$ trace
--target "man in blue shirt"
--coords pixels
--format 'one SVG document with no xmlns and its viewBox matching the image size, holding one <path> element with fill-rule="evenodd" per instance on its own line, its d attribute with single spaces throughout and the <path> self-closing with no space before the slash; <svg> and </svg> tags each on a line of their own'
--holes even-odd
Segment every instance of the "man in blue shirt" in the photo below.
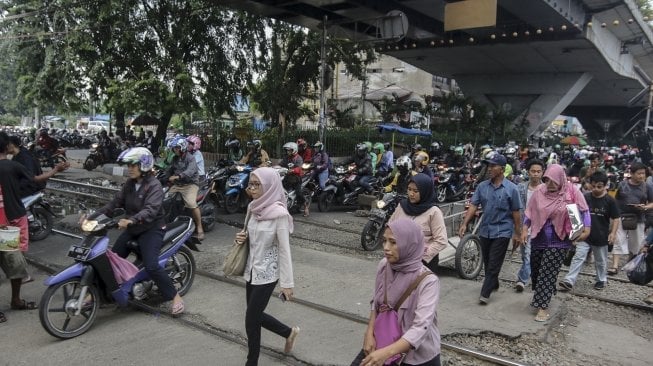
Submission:
<svg viewBox="0 0 653 366">
<path fill-rule="evenodd" d="M 503 155 L 496 154 L 485 160 L 488 165 L 489 179 L 479 184 L 472 198 L 471 203 L 458 233 L 461 238 L 465 235 L 469 221 L 474 217 L 479 205 L 483 207 L 483 213 L 478 233 L 480 240 L 485 271 L 485 278 L 483 283 L 479 300 L 481 305 L 487 305 L 491 292 L 499 288 L 499 282 L 498 278 L 511 236 L 516 244 L 521 242 L 521 204 L 518 190 L 515 184 L 504 178 L 504 172 L 507 161 Z"/>
</svg>

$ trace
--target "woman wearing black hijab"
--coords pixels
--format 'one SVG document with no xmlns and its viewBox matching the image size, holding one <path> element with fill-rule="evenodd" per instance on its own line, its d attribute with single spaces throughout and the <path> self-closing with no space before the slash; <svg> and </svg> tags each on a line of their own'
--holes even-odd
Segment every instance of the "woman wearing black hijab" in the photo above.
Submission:
<svg viewBox="0 0 653 366">
<path fill-rule="evenodd" d="M 435 272 L 437 268 L 439 259 L 438 254 L 446 247 L 448 242 L 446 228 L 441 210 L 435 205 L 436 201 L 433 179 L 426 174 L 420 173 L 411 177 L 408 186 L 407 193 L 408 197 L 400 202 L 399 206 L 389 220 L 389 222 L 402 218 L 412 219 L 421 227 L 424 235 L 424 253 L 422 259 L 423 263 L 430 269 Z"/>
</svg>

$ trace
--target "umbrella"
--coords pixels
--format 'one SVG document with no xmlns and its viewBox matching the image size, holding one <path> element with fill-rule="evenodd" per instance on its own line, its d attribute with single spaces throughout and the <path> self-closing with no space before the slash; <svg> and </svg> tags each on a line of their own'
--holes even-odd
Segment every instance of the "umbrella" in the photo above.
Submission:
<svg viewBox="0 0 653 366">
<path fill-rule="evenodd" d="M 160 121 L 158 119 L 147 114 L 141 114 L 132 121 L 131 125 L 133 126 L 137 126 L 158 125 Z"/>
<path fill-rule="evenodd" d="M 587 145 L 587 143 L 583 138 L 576 136 L 568 136 L 559 141 L 563 144 L 570 145 L 578 145 L 580 146 Z"/>
</svg>

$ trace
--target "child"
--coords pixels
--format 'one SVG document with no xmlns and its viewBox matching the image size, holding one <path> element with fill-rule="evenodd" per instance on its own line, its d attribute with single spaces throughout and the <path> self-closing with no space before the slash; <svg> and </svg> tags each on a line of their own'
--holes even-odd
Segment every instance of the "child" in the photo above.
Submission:
<svg viewBox="0 0 653 366">
<path fill-rule="evenodd" d="M 576 251 L 574 256 L 568 273 L 564 280 L 558 283 L 561 291 L 567 291 L 572 289 L 575 282 L 590 249 L 595 257 L 596 282 L 594 286 L 594 290 L 603 290 L 607 281 L 607 264 L 608 246 L 614 243 L 617 234 L 619 215 L 619 211 L 616 202 L 607 192 L 608 177 L 604 172 L 599 171 L 592 174 L 589 181 L 591 186 L 591 192 L 585 193 L 585 198 L 590 210 L 591 220 L 591 229 L 589 237 L 583 242 L 576 242 Z"/>
</svg>

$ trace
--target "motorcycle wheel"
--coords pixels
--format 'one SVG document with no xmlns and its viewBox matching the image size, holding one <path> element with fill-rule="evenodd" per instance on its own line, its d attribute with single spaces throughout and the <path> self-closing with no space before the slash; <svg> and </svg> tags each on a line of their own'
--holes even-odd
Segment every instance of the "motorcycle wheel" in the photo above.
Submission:
<svg viewBox="0 0 653 366">
<path fill-rule="evenodd" d="M 89 286 L 82 310 L 79 315 L 75 315 L 77 302 L 81 292 L 82 287 L 80 282 L 82 278 L 76 277 L 49 287 L 42 296 L 39 306 L 39 318 L 42 325 L 47 332 L 55 337 L 63 339 L 70 339 L 85 333 L 92 325 L 96 317 L 99 307 L 100 300 L 98 290 L 95 286 Z"/>
<path fill-rule="evenodd" d="M 375 220 L 370 220 L 365 225 L 361 234 L 361 244 L 364 249 L 368 251 L 373 251 L 377 249 L 382 243 L 382 237 L 381 233 L 382 225 L 381 223 Z"/>
<path fill-rule="evenodd" d="M 477 235 L 467 234 L 461 240 L 456 250 L 455 263 L 455 267 L 458 274 L 461 278 L 471 280 L 476 279 L 480 273 L 483 264 L 480 239 Z"/>
<path fill-rule="evenodd" d="M 196 270 L 196 264 L 194 258 L 190 249 L 184 246 L 182 246 L 177 253 L 170 258 L 166 264 L 165 269 L 169 276 L 172 280 L 176 290 L 180 296 L 184 296 L 190 289 L 193 283 Z"/>
<path fill-rule="evenodd" d="M 320 212 L 328 212 L 331 208 L 332 207 L 335 196 L 334 192 L 330 191 L 326 191 L 328 192 L 323 192 L 320 196 L 318 200 L 318 208 Z"/>
<path fill-rule="evenodd" d="M 446 195 L 447 191 L 446 185 L 442 184 L 436 187 L 436 202 L 439 203 L 443 203 L 446 201 L 447 193 Z"/>
<path fill-rule="evenodd" d="M 51 214 L 46 210 L 39 207 L 33 208 L 33 212 L 34 221 L 29 224 L 29 237 L 30 241 L 39 241 L 45 239 L 51 232 L 53 228 L 53 218 Z"/>
<path fill-rule="evenodd" d="M 96 168 L 98 164 L 97 163 L 92 157 L 87 157 L 83 165 L 84 169 L 90 171 Z"/>
<path fill-rule="evenodd" d="M 202 224 L 204 232 L 209 232 L 213 230 L 215 226 L 216 220 L 215 215 L 215 211 L 216 209 L 214 204 L 208 200 L 206 202 L 201 205 L 200 209 L 204 208 L 206 211 L 210 210 L 211 212 L 210 216 L 202 214 Z M 210 206 L 212 207 L 207 207 Z"/>
<path fill-rule="evenodd" d="M 240 194 L 235 194 L 237 195 L 231 195 L 225 196 L 225 202 L 224 206 L 225 210 L 228 214 L 234 214 L 238 212 L 240 207 Z"/>
</svg>

